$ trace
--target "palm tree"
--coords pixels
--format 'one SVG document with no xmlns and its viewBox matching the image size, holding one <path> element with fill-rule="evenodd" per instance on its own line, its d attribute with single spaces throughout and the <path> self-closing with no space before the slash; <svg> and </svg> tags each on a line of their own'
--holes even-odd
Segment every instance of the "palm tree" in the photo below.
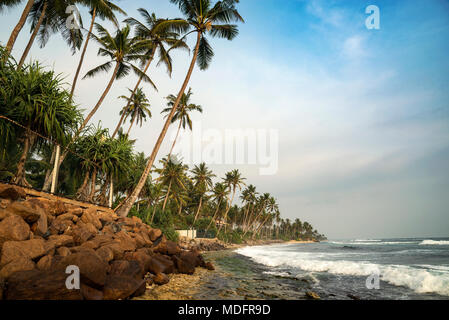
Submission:
<svg viewBox="0 0 449 320">
<path fill-rule="evenodd" d="M 168 157 L 170 157 L 175 146 L 181 127 L 185 130 L 186 124 L 191 131 L 192 129 L 192 122 L 189 113 L 193 111 L 199 111 L 201 114 L 203 110 L 201 106 L 196 104 L 190 103 L 190 98 L 193 93 L 190 87 L 187 94 L 183 94 L 177 110 L 172 119 L 172 124 L 179 120 L 179 123 L 176 136 L 169 153 Z M 166 104 L 170 107 L 164 109 L 161 113 L 166 114 L 165 119 L 169 115 L 176 101 L 176 97 L 174 95 L 170 95 L 167 97 L 168 103 Z"/>
<path fill-rule="evenodd" d="M 72 97 L 74 93 L 76 85 L 81 69 L 84 59 L 87 48 L 92 32 L 95 21 L 97 17 L 103 20 L 107 19 L 107 20 L 111 21 L 118 27 L 119 24 L 115 16 L 114 12 L 118 12 L 122 14 L 126 15 L 126 12 L 116 5 L 111 1 L 105 0 L 81 0 L 82 3 L 86 5 L 90 8 L 91 20 L 90 26 L 86 37 L 78 66 L 73 80 L 70 95 Z"/>
<path fill-rule="evenodd" d="M 17 24 L 14 28 L 10 36 L 6 46 L 6 50 L 7 54 L 10 54 L 17 38 L 25 23 L 29 13 L 34 3 L 34 0 L 28 0 L 26 5 Z M 15 5 L 22 1 L 14 0 L 5 0 L 4 2 L 3 0 L 1 6 L 10 6 Z"/>
<path fill-rule="evenodd" d="M 199 215 L 202 204 L 203 198 L 208 191 L 213 185 L 212 178 L 216 176 L 212 171 L 208 169 L 204 162 L 199 165 L 200 166 L 195 166 L 192 171 L 191 171 L 193 175 L 194 187 L 196 191 L 200 197 L 198 208 L 193 222 L 194 225 Z"/>
<path fill-rule="evenodd" d="M 143 23 L 133 18 L 126 19 L 125 22 L 136 27 L 136 37 L 142 40 L 148 48 L 145 58 L 142 61 L 143 73 L 146 73 L 152 62 L 157 51 L 159 55 L 159 60 L 158 65 L 163 63 L 166 67 L 169 74 L 171 75 L 172 69 L 172 60 L 169 52 L 173 49 L 185 49 L 189 50 L 187 45 L 183 40 L 179 40 L 179 32 L 186 32 L 188 24 L 182 19 L 158 19 L 155 14 L 149 14 L 147 10 L 140 8 L 138 10 L 146 23 Z M 131 94 L 130 98 L 131 100 L 142 80 L 140 76 Z M 122 116 L 112 136 L 115 137 L 124 119 Z M 171 46 L 169 50 L 165 49 L 165 45 Z"/>
<path fill-rule="evenodd" d="M 241 190 L 241 187 L 246 184 L 242 181 L 246 180 L 246 178 L 242 178 L 240 173 L 238 169 L 226 173 L 226 177 L 223 179 L 224 181 L 232 191 L 232 197 L 229 202 L 226 210 L 224 216 L 224 218 L 225 224 L 227 219 L 227 215 L 232 205 L 236 191 L 237 189 Z M 221 225 L 219 230 L 220 231 L 221 229 Z"/>
<path fill-rule="evenodd" d="M 124 107 L 120 113 L 121 116 L 125 114 L 125 121 L 128 116 L 132 117 L 131 118 L 131 123 L 127 133 L 128 136 L 133 125 L 137 120 L 136 124 L 142 126 L 143 121 L 146 121 L 147 114 L 150 119 L 152 116 L 150 109 L 149 111 L 150 104 L 147 98 L 141 87 L 135 92 L 135 94 L 131 94 L 131 98 L 123 95 L 118 98 L 125 99 L 127 102 L 127 106 Z M 133 92 L 131 89 L 127 89 L 132 93 Z"/>
<path fill-rule="evenodd" d="M 116 79 L 121 79 L 128 75 L 131 69 L 138 75 L 143 77 L 145 81 L 151 82 L 151 80 L 137 67 L 130 62 L 142 58 L 142 44 L 136 39 L 130 37 L 130 26 L 126 25 L 121 29 L 117 28 L 115 35 L 113 36 L 103 27 L 96 22 L 95 26 L 100 37 L 92 34 L 93 39 L 100 45 L 98 55 L 111 58 L 110 60 L 96 67 L 88 72 L 84 78 L 89 77 L 93 77 L 101 72 L 107 72 L 115 65 L 112 75 L 106 87 L 97 103 L 84 120 L 73 139 L 76 140 L 79 135 L 99 108 L 109 92 L 113 84 Z M 68 153 L 68 148 L 60 158 L 58 166 L 59 167 Z M 50 179 L 46 179 L 43 189 L 47 191 L 50 186 Z"/>
<path fill-rule="evenodd" d="M 76 0 L 39 0 L 34 3 L 28 18 L 31 23 L 31 36 L 18 64 L 18 68 L 22 67 L 38 33 L 39 33 L 40 47 L 43 48 L 47 43 L 51 33 L 59 32 L 70 47 L 71 47 L 73 55 L 80 47 L 82 42 L 82 34 L 78 28 L 68 28 L 66 23 L 67 15 L 65 11 L 68 6 L 75 4 Z"/>
<path fill-rule="evenodd" d="M 187 166 L 180 163 L 176 163 L 171 160 L 164 159 L 160 161 L 163 165 L 163 169 L 157 169 L 156 172 L 161 176 L 160 182 L 163 185 L 167 187 L 166 194 L 162 209 L 164 212 L 171 192 L 174 188 L 185 190 L 186 188 L 184 182 L 187 178 L 186 174 L 186 170 L 188 170 Z"/>
<path fill-rule="evenodd" d="M 246 187 L 246 189 L 242 191 L 241 198 L 241 200 L 245 203 L 246 209 L 244 213 L 243 222 L 243 229 L 246 230 L 250 217 L 250 211 L 252 207 L 253 207 L 256 200 L 257 194 L 256 187 L 252 184 Z"/>
<path fill-rule="evenodd" d="M 184 93 L 190 80 L 194 67 L 197 62 L 201 70 L 207 69 L 211 62 L 214 54 L 213 50 L 205 36 L 208 34 L 214 37 L 224 38 L 228 40 L 234 39 L 238 34 L 238 29 L 236 25 L 228 24 L 232 21 L 244 21 L 235 7 L 239 0 L 228 0 L 218 1 L 213 7 L 210 1 L 198 0 L 169 0 L 173 3 L 177 4 L 184 15 L 190 28 L 194 29 L 188 33 L 196 33 L 197 37 L 192 59 L 185 79 L 177 96 L 177 98 L 160 134 L 151 154 L 144 172 L 140 180 L 131 196 L 121 208 L 118 213 L 122 216 L 127 216 L 129 211 L 136 200 L 138 195 L 143 187 L 146 179 L 150 172 L 161 145 L 164 139 Z"/>
<path fill-rule="evenodd" d="M 212 218 L 211 221 L 206 229 L 206 233 L 208 231 L 210 227 L 215 221 L 221 205 L 225 199 L 227 199 L 228 196 L 230 191 L 227 185 L 223 183 L 216 183 L 212 191 L 213 195 L 213 200 L 215 201 L 216 205 L 216 209 Z"/>
</svg>

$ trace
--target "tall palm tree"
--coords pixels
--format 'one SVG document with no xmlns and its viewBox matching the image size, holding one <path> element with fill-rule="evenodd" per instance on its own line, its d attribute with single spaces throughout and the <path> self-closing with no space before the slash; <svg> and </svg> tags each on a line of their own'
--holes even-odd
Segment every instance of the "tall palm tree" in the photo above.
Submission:
<svg viewBox="0 0 449 320">
<path fill-rule="evenodd" d="M 146 120 L 147 115 L 150 119 L 152 116 L 150 109 L 149 111 L 150 104 L 147 98 L 141 87 L 134 94 L 130 94 L 132 98 L 123 95 L 118 97 L 127 101 L 127 106 L 124 107 L 120 113 L 120 115 L 125 115 L 125 121 L 128 116 L 132 117 L 131 118 L 131 123 L 127 133 L 129 135 L 132 127 L 136 121 L 136 124 L 142 126 L 143 121 L 147 121 Z M 131 89 L 127 89 L 132 93 L 133 92 Z"/>
<path fill-rule="evenodd" d="M 179 40 L 179 33 L 187 31 L 188 24 L 182 19 L 158 19 L 154 13 L 151 14 L 146 10 L 140 7 L 139 11 L 144 20 L 144 24 L 135 18 L 129 18 L 125 20 L 125 22 L 136 28 L 136 37 L 144 41 L 148 49 L 147 53 L 142 61 L 143 72 L 146 73 L 154 59 L 155 54 L 158 53 L 159 57 L 158 65 L 163 64 L 165 65 L 169 74 L 171 75 L 172 69 L 172 60 L 169 52 L 174 49 L 183 49 L 190 50 L 184 40 Z M 140 76 L 130 96 L 130 100 L 140 85 L 142 79 Z M 124 120 L 123 114 L 112 136 L 115 137 Z M 165 45 L 170 46 L 170 49 L 166 49 Z"/>
<path fill-rule="evenodd" d="M 192 129 L 192 122 L 189 113 L 193 111 L 203 112 L 202 106 L 190 103 L 190 99 L 193 93 L 190 87 L 187 94 L 183 94 L 177 109 L 172 119 L 172 124 L 179 120 L 179 123 L 176 136 L 169 153 L 168 157 L 170 157 L 175 146 L 181 127 L 185 130 L 186 124 L 191 131 Z M 167 118 L 171 111 L 176 101 L 177 97 L 171 94 L 167 97 L 168 103 L 166 104 L 170 107 L 164 109 L 161 113 L 166 114 L 165 118 Z"/>
<path fill-rule="evenodd" d="M 199 194 L 200 198 L 198 207 L 193 223 L 194 225 L 199 215 L 202 204 L 203 198 L 210 188 L 212 188 L 213 184 L 212 178 L 216 176 L 212 171 L 208 169 L 204 162 L 199 165 L 200 166 L 195 166 L 192 170 L 195 191 Z"/>
<path fill-rule="evenodd" d="M 230 191 L 228 187 L 225 183 L 216 183 L 212 191 L 213 197 L 214 202 L 215 201 L 216 205 L 216 209 L 213 216 L 212 217 L 211 221 L 206 229 L 206 233 L 208 231 L 211 226 L 215 221 L 219 212 L 220 207 L 225 200 L 228 196 Z"/>
<path fill-rule="evenodd" d="M 186 188 L 184 181 L 187 179 L 186 170 L 189 168 L 181 163 L 176 163 L 171 160 L 164 159 L 160 161 L 164 165 L 162 169 L 157 169 L 156 172 L 161 176 L 160 183 L 167 188 L 162 210 L 165 211 L 166 206 L 171 192 L 174 188 L 185 190 Z"/>
<path fill-rule="evenodd" d="M 16 40 L 26 21 L 29 13 L 34 3 L 34 0 L 28 0 L 19 20 L 17 24 L 12 31 L 6 46 L 6 51 L 9 55 L 10 54 L 12 50 Z M 2 7 L 11 5 L 9 6 L 15 5 L 22 1 L 10 0 L 4 0 L 7 2 L 2 2 Z"/>
<path fill-rule="evenodd" d="M 198 63 L 201 70 L 207 69 L 211 62 L 214 54 L 212 49 L 206 37 L 207 34 L 216 37 L 224 38 L 228 40 L 234 39 L 238 34 L 238 29 L 236 25 L 228 24 L 232 21 L 243 21 L 235 6 L 238 0 L 228 0 L 218 1 L 213 7 L 211 1 L 199 0 L 169 0 L 173 3 L 177 4 L 182 13 L 185 15 L 189 27 L 193 29 L 189 33 L 196 33 L 197 37 L 192 59 L 185 79 L 177 96 L 177 98 L 160 134 L 151 154 L 144 172 L 132 195 L 120 209 L 118 213 L 122 216 L 126 216 L 136 200 L 150 172 L 159 150 L 168 130 L 180 102 L 189 82 L 196 63 Z"/>
<path fill-rule="evenodd" d="M 73 96 L 84 59 L 87 48 L 92 32 L 95 21 L 97 17 L 103 20 L 107 20 L 111 21 L 118 27 L 119 24 L 116 18 L 115 13 L 116 12 L 126 15 L 126 12 L 116 5 L 111 1 L 105 0 L 80 0 L 80 2 L 90 8 L 91 20 L 90 26 L 88 31 L 86 37 L 78 66 L 73 80 L 70 94 L 71 98 Z"/>
<path fill-rule="evenodd" d="M 114 70 L 108 83 L 97 103 L 84 120 L 73 140 L 76 140 L 82 131 L 101 105 L 109 92 L 115 80 L 125 78 L 132 69 L 138 76 L 142 76 L 145 81 L 152 82 L 147 75 L 146 75 L 136 66 L 132 62 L 142 58 L 143 47 L 139 40 L 130 37 L 130 26 L 126 25 L 122 28 L 117 28 L 114 37 L 103 27 L 97 23 L 95 25 L 99 36 L 92 34 L 92 37 L 100 46 L 98 53 L 99 56 L 109 57 L 109 61 L 102 64 L 89 71 L 84 78 L 93 77 L 97 75 L 101 72 L 108 72 L 114 65 Z M 60 158 L 58 165 L 59 167 L 68 153 L 68 149 L 66 149 Z M 46 179 L 43 189 L 48 190 L 50 186 L 50 179 Z"/>
<path fill-rule="evenodd" d="M 241 186 L 245 185 L 244 180 L 246 180 L 246 178 L 241 177 L 241 174 L 238 169 L 226 173 L 226 177 L 223 179 L 224 181 L 232 191 L 232 196 L 229 202 L 228 203 L 227 208 L 224 215 L 224 220 L 226 224 L 226 222 L 228 213 L 232 205 L 237 189 L 241 190 Z M 221 225 L 219 230 L 220 231 L 221 229 Z"/>
</svg>

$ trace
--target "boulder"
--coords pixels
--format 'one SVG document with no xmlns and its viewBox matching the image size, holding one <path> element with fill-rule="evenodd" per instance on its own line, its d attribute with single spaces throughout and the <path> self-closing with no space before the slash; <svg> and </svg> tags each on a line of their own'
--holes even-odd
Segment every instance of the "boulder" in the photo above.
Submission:
<svg viewBox="0 0 449 320">
<path fill-rule="evenodd" d="M 170 274 L 174 272 L 175 268 L 174 262 L 168 257 L 158 254 L 153 256 L 152 256 L 148 263 L 148 271 L 154 274 L 161 273 Z"/>
<path fill-rule="evenodd" d="M 108 263 L 114 259 L 114 253 L 112 249 L 108 247 L 104 246 L 106 247 L 102 247 L 96 250 L 97 255 L 104 261 L 107 263 Z"/>
<path fill-rule="evenodd" d="M 8 279 L 10 276 L 16 272 L 21 271 L 27 271 L 35 269 L 35 264 L 31 259 L 23 257 L 21 257 L 7 264 L 2 268 L 0 270 L 0 278 Z"/>
<path fill-rule="evenodd" d="M 194 251 L 183 251 L 179 256 L 179 258 L 187 264 L 194 266 L 194 267 L 201 266 L 203 261 L 204 261 L 199 253 Z"/>
<path fill-rule="evenodd" d="M 29 239 L 30 235 L 30 228 L 28 224 L 24 221 L 22 217 L 13 215 L 3 219 L 0 223 L 0 250 L 1 248 L 1 243 L 8 240 L 17 241 L 21 241 Z"/>
<path fill-rule="evenodd" d="M 166 242 L 161 242 L 155 249 L 154 247 L 154 252 L 163 254 L 168 255 L 176 255 L 181 253 L 181 250 L 177 243 L 170 241 L 164 241 Z"/>
<path fill-rule="evenodd" d="M 94 237 L 96 233 L 92 232 L 92 229 L 90 228 L 85 224 L 80 221 L 73 228 L 71 231 L 72 236 L 74 241 L 76 245 L 80 245 L 85 242 L 93 238 Z"/>
<path fill-rule="evenodd" d="M 146 288 L 146 281 L 142 279 L 138 281 L 135 277 L 125 276 L 111 275 L 107 277 L 103 292 L 105 300 L 112 300 L 125 299 L 136 295 L 140 295 L 144 293 Z"/>
<path fill-rule="evenodd" d="M 124 231 L 123 230 L 119 232 L 118 232 L 114 235 L 114 239 L 119 243 L 123 250 L 124 251 L 134 251 L 137 249 L 137 245 L 135 240 Z"/>
<path fill-rule="evenodd" d="M 0 198 L 9 199 L 15 201 L 21 199 L 25 199 L 26 195 L 25 191 L 21 188 L 16 186 L 6 185 L 2 184 L 1 186 L 0 184 Z"/>
<path fill-rule="evenodd" d="M 74 225 L 72 221 L 70 220 L 65 219 L 61 219 L 58 217 L 54 219 L 50 226 L 48 230 L 51 235 L 55 235 L 62 234 L 68 231 L 69 230 L 73 229 Z"/>
<path fill-rule="evenodd" d="M 28 200 L 27 201 L 36 205 L 43 209 L 43 210 L 47 215 L 54 216 L 58 216 L 66 212 L 67 212 L 67 208 L 65 204 L 62 202 L 58 200 L 52 200 L 44 198 L 40 197 L 42 198 L 35 198 Z"/>
<path fill-rule="evenodd" d="M 12 261 L 18 260 L 20 258 L 27 258 L 33 260 L 41 257 L 54 251 L 55 247 L 53 243 L 40 239 L 31 239 L 33 240 L 19 241 L 6 241 L 3 245 L 1 258 L 0 265 L 4 265 Z"/>
<path fill-rule="evenodd" d="M 94 250 L 85 249 L 77 253 L 75 253 L 63 258 L 58 264 L 58 268 L 62 268 L 65 270 L 66 266 L 73 265 L 78 266 L 80 272 L 81 278 L 81 282 L 86 284 L 94 288 L 100 288 L 104 286 L 106 278 L 106 274 L 108 270 L 108 265 L 96 254 Z"/>
<path fill-rule="evenodd" d="M 90 208 L 86 210 L 85 210 L 82 216 L 81 217 L 81 221 L 87 224 L 90 223 L 98 230 L 102 228 L 103 226 L 99 219 L 97 214 L 97 210 L 94 208 Z"/>
<path fill-rule="evenodd" d="M 74 244 L 73 236 L 67 235 L 52 235 L 47 239 L 53 243 L 57 249 L 58 248 L 62 246 L 73 246 Z"/>
<path fill-rule="evenodd" d="M 164 285 L 168 283 L 169 281 L 169 279 L 167 275 L 163 273 L 159 273 L 155 275 L 152 280 L 153 280 L 154 283 L 158 285 Z"/>
<path fill-rule="evenodd" d="M 139 262 L 134 260 L 130 261 L 124 260 L 116 260 L 111 263 L 111 266 L 109 274 L 112 275 L 132 277 L 138 280 L 142 279 L 144 275 L 144 270 L 141 266 Z"/>
<path fill-rule="evenodd" d="M 67 289 L 66 284 L 67 275 L 64 270 L 51 270 L 43 271 L 35 269 L 30 271 L 20 271 L 13 274 L 8 280 L 5 299 L 10 300 L 82 300 L 81 290 L 72 289 L 74 290 Z"/>
<path fill-rule="evenodd" d="M 205 267 L 207 270 L 211 270 L 211 271 L 215 270 L 215 269 L 214 265 L 210 262 L 206 262 Z"/>
<path fill-rule="evenodd" d="M 30 201 L 25 201 L 23 202 L 13 202 L 4 210 L 6 210 L 15 215 L 17 215 L 23 218 L 27 223 L 31 224 L 37 221 L 44 212 L 43 212 L 41 208 L 34 203 Z"/>
<path fill-rule="evenodd" d="M 161 237 L 162 233 L 163 232 L 159 229 L 151 229 L 149 232 L 149 236 L 151 241 L 154 242 L 160 237 Z"/>
<path fill-rule="evenodd" d="M 31 226 L 31 230 L 34 234 L 39 236 L 43 236 L 47 234 L 48 226 L 48 218 L 46 214 L 41 211 L 38 211 L 38 212 L 40 216 L 38 220 Z"/>
<path fill-rule="evenodd" d="M 39 260 L 36 265 L 39 270 L 48 270 L 52 267 L 53 261 L 53 256 L 51 255 L 46 255 Z"/>
<path fill-rule="evenodd" d="M 183 260 L 176 256 L 174 256 L 172 257 L 174 264 L 175 262 L 176 269 L 177 269 L 179 273 L 187 274 L 191 275 L 194 274 L 195 270 L 195 265 L 188 261 Z"/>
<path fill-rule="evenodd" d="M 71 252 L 69 248 L 65 247 L 60 247 L 56 249 L 56 254 L 62 257 L 65 257 L 71 254 Z"/>
<path fill-rule="evenodd" d="M 73 221 L 76 216 L 77 218 L 77 216 L 71 213 L 67 212 L 67 213 L 62 214 L 57 217 L 57 219 L 64 220 L 68 220 Z"/>
<path fill-rule="evenodd" d="M 75 216 L 79 217 L 83 214 L 84 210 L 83 209 L 79 207 L 74 207 L 76 208 L 71 208 L 67 210 L 67 213 Z"/>
<path fill-rule="evenodd" d="M 148 254 L 142 251 L 137 251 L 135 252 L 128 252 L 124 254 L 124 260 L 131 261 L 129 262 L 134 261 L 138 263 L 139 263 L 141 269 L 144 271 L 142 275 L 147 272 L 148 272 L 151 258 Z"/>
<path fill-rule="evenodd" d="M 95 289 L 82 283 L 80 286 L 81 294 L 84 300 L 91 300 L 95 301 L 99 300 L 103 300 L 104 296 L 102 291 Z"/>
</svg>

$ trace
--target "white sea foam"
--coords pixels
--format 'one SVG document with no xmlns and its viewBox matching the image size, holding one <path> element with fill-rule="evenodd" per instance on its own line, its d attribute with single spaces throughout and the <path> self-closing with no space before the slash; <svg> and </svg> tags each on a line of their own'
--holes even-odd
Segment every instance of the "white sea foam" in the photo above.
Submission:
<svg viewBox="0 0 449 320">
<path fill-rule="evenodd" d="M 435 241 L 437 240 L 424 240 L 419 244 L 422 245 L 449 245 L 449 241 L 445 240 Z"/>
<path fill-rule="evenodd" d="M 335 244 L 350 245 L 393 245 L 412 244 L 417 244 L 420 242 L 416 241 L 387 241 L 383 242 L 377 241 L 371 241 L 363 242 L 355 240 L 354 241 L 348 242 L 330 241 L 329 243 Z"/>
<path fill-rule="evenodd" d="M 356 242 L 380 242 L 383 240 L 371 239 L 357 239 L 352 241 Z"/>
<path fill-rule="evenodd" d="M 417 268 L 416 267 L 400 265 L 381 265 L 369 262 L 340 260 L 333 261 L 329 260 L 321 260 L 318 258 L 312 258 L 309 254 L 305 254 L 301 252 L 289 252 L 278 250 L 269 249 L 266 247 L 247 247 L 236 250 L 238 253 L 250 257 L 256 262 L 272 267 L 292 267 L 311 272 L 324 272 L 341 275 L 364 276 L 368 276 L 374 273 L 380 273 L 381 280 L 397 286 L 405 286 L 413 290 L 418 293 L 436 293 L 449 296 L 449 271 Z"/>
</svg>

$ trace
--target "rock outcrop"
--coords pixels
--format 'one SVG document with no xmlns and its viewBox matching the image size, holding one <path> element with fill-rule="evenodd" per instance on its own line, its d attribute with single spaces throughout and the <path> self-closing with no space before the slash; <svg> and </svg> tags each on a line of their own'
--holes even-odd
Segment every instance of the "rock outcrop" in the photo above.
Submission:
<svg viewBox="0 0 449 320">
<path fill-rule="evenodd" d="M 22 188 L 0 184 L 0 299 L 31 299 L 68 300 L 72 299 L 103 300 L 127 299 L 144 294 L 148 283 L 162 285 L 169 282 L 168 274 L 177 273 L 193 274 L 197 266 L 211 270 L 215 269 L 212 264 L 204 261 L 198 250 L 185 250 L 176 243 L 167 240 L 160 230 L 151 228 L 136 217 L 126 218 L 120 217 L 107 208 L 90 206 L 86 207 L 63 201 L 59 198 L 37 197 L 28 196 Z M 79 286 L 74 289 L 67 283 L 76 284 L 71 277 L 74 265 L 79 271 Z"/>
</svg>

